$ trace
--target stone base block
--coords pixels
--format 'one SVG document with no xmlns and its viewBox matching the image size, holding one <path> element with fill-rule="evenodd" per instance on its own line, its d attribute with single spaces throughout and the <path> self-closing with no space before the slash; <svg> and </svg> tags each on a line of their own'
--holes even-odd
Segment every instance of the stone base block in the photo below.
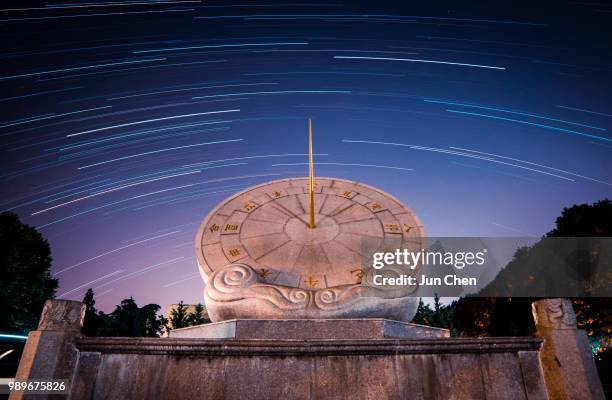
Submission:
<svg viewBox="0 0 612 400">
<path fill-rule="evenodd" d="M 536 300 L 532 304 L 532 308 L 537 334 L 544 339 L 544 345 L 539 354 L 542 365 L 549 398 L 553 400 L 604 400 L 605 396 L 595 363 L 591 355 L 591 348 L 586 332 L 577 328 L 576 317 L 571 300 L 558 298 Z"/>
<path fill-rule="evenodd" d="M 295 400 L 328 399 L 393 400 L 417 399 L 426 400 L 548 400 L 538 356 L 541 339 L 524 337 L 470 339 L 448 338 L 421 339 L 291 340 L 194 339 L 182 338 L 86 338 L 77 341 L 79 356 L 69 400 L 150 400 L 212 399 L 245 400 L 290 399 Z"/>
<path fill-rule="evenodd" d="M 30 332 L 25 346 L 15 378 L 16 381 L 31 380 L 71 379 L 78 355 L 74 342 L 79 337 L 86 309 L 85 305 L 77 301 L 57 300 L 47 300 L 44 306 L 38 329 Z M 8 398 L 12 400 L 58 398 L 50 394 L 28 394 L 23 391 L 13 391 Z"/>
<path fill-rule="evenodd" d="M 553 399 L 594 400 L 605 400 L 605 396 L 596 367 L 590 352 L 591 350 L 587 335 L 583 330 L 571 329 L 558 330 L 552 329 L 540 328 L 538 332 L 546 341 L 540 353 L 547 385 L 549 397 Z"/>
<path fill-rule="evenodd" d="M 226 339 L 257 339 L 278 340 L 335 339 L 376 339 L 393 338 L 408 339 L 441 338 L 449 337 L 449 330 L 385 319 L 311 319 L 307 320 L 299 319 L 268 320 L 258 319 L 238 319 L 172 330 L 168 336 L 175 338 Z"/>
</svg>

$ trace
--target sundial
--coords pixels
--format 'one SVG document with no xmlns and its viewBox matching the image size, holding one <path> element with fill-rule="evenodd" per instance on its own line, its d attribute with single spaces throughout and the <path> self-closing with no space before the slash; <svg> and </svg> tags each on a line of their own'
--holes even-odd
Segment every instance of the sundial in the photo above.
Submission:
<svg viewBox="0 0 612 400">
<path fill-rule="evenodd" d="M 374 251 L 408 248 L 420 249 L 424 235 L 423 227 L 414 213 L 393 196 L 365 184 L 331 177 L 315 178 L 312 151 L 312 128 L 309 120 L 310 163 L 309 177 L 276 180 L 246 189 L 225 200 L 209 213 L 202 223 L 196 237 L 196 253 L 200 271 L 206 284 L 205 299 L 212 321 L 240 318 L 354 318 L 375 317 L 411 320 L 417 303 L 405 290 L 374 287 L 368 284 L 371 267 L 370 255 Z"/>
</svg>

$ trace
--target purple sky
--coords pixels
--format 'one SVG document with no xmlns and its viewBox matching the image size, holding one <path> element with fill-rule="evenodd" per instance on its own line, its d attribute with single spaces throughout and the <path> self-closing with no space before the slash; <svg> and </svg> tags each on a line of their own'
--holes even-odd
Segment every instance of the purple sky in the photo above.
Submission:
<svg viewBox="0 0 612 400">
<path fill-rule="evenodd" d="M 178 2 L 173 4 L 51 8 L 2 12 L 3 49 L 0 62 L 2 162 L 2 209 L 17 212 L 25 222 L 37 227 L 50 241 L 54 255 L 53 272 L 60 280 L 59 296 L 80 300 L 88 287 L 94 287 L 99 308 L 109 312 L 122 299 L 133 295 L 139 305 L 202 302 L 202 283 L 197 272 L 193 243 L 198 224 L 215 205 L 238 190 L 270 180 L 307 175 L 307 167 L 274 165 L 307 162 L 307 118 L 313 117 L 316 158 L 315 174 L 361 181 L 393 194 L 414 210 L 431 236 L 539 236 L 550 230 L 563 207 L 609 198 L 612 192 L 612 122 L 609 43 L 612 9 L 576 3 L 537 8 L 474 8 L 450 2 L 447 7 L 421 5 L 404 10 L 393 2 L 297 4 Z"/>
</svg>

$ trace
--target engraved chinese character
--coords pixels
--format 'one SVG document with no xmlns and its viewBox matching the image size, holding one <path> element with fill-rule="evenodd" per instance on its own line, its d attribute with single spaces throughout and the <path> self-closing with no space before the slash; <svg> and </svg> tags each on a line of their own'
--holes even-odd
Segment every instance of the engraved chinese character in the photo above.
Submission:
<svg viewBox="0 0 612 400">
<path fill-rule="evenodd" d="M 352 194 L 352 192 L 350 191 L 347 191 L 343 192 L 341 196 L 348 198 L 350 198 Z"/>
<path fill-rule="evenodd" d="M 370 207 L 371 207 L 371 209 L 375 211 L 375 210 L 382 209 L 382 206 L 378 203 L 372 203 Z"/>
<path fill-rule="evenodd" d="M 259 274 L 261 278 L 266 279 L 267 276 L 270 275 L 270 270 L 265 268 L 261 268 Z"/>
<path fill-rule="evenodd" d="M 362 280 L 365 275 L 365 271 L 362 269 L 360 268 L 349 271 L 357 278 L 357 282 L 358 284 L 362 283 Z"/>
<path fill-rule="evenodd" d="M 209 228 L 211 233 L 213 233 L 219 230 L 219 226 L 216 224 L 214 224 Z"/>
<path fill-rule="evenodd" d="M 404 228 L 406 233 L 410 233 L 411 230 L 415 228 L 419 227 L 419 228 L 423 226 L 411 226 L 408 224 L 404 224 Z"/>
<path fill-rule="evenodd" d="M 230 256 L 235 257 L 240 255 L 241 253 L 239 249 L 235 248 L 231 249 L 229 251 Z"/>
<path fill-rule="evenodd" d="M 246 211 L 250 211 L 258 207 L 257 206 L 257 205 L 253 203 L 246 203 L 243 207 Z"/>
<path fill-rule="evenodd" d="M 311 289 L 317 286 L 318 282 L 318 280 L 314 279 L 312 276 L 308 278 L 309 279 L 303 282 L 310 287 Z"/>
<path fill-rule="evenodd" d="M 232 224 L 226 224 L 225 228 L 224 229 L 225 232 L 234 232 L 238 230 L 238 225 Z"/>
<path fill-rule="evenodd" d="M 277 198 L 282 196 L 282 192 L 278 191 L 274 191 L 276 192 L 273 192 L 273 196 Z"/>
<path fill-rule="evenodd" d="M 400 230 L 400 229 L 399 225 L 395 224 L 385 224 L 385 229 L 386 229 L 393 232 L 399 232 Z"/>
</svg>

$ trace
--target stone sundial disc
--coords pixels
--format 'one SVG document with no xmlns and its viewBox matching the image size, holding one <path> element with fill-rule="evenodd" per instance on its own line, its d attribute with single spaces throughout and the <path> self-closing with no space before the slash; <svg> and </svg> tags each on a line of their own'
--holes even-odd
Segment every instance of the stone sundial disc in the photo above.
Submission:
<svg viewBox="0 0 612 400">
<path fill-rule="evenodd" d="M 202 223 L 196 237 L 196 253 L 200 271 L 207 285 L 206 300 L 211 316 L 215 317 L 215 302 L 223 303 L 224 308 L 234 301 L 246 300 L 263 296 L 267 301 L 280 290 L 284 299 L 272 301 L 275 310 L 287 306 L 295 312 L 292 305 L 299 303 L 312 292 L 360 284 L 364 274 L 365 258 L 369 251 L 411 247 L 420 250 L 424 233 L 420 221 L 406 206 L 390 195 L 367 185 L 335 178 L 316 178 L 314 194 L 315 229 L 309 228 L 309 178 L 294 178 L 270 182 L 247 189 L 229 198 L 209 213 Z M 231 317 L 279 317 L 283 315 L 269 315 L 262 304 L 252 301 L 251 310 L 242 316 L 235 303 L 231 312 L 216 313 L 219 320 Z M 304 312 L 303 317 L 322 317 L 321 312 Z M 292 304 L 283 304 L 286 297 Z"/>
</svg>

